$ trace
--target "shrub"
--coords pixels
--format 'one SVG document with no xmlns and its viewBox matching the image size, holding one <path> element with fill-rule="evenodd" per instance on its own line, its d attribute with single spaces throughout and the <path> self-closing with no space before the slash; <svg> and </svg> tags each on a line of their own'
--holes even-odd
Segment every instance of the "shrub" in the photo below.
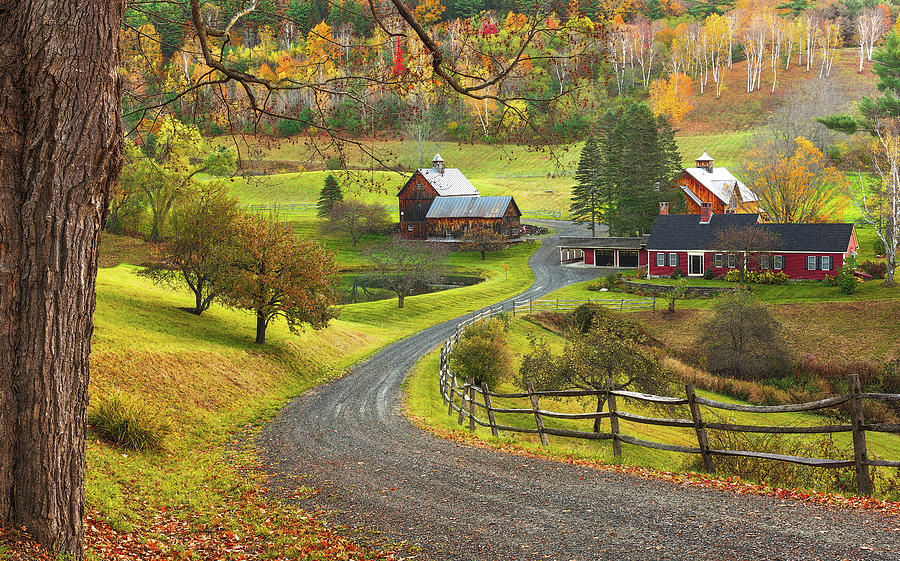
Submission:
<svg viewBox="0 0 900 561">
<path fill-rule="evenodd" d="M 617 288 L 621 285 L 624 284 L 620 277 L 615 273 L 611 273 L 603 278 L 603 283 L 605 287 L 611 290 Z"/>
<path fill-rule="evenodd" d="M 849 266 L 845 265 L 838 269 L 838 273 L 836 276 L 836 282 L 841 291 L 846 294 L 851 294 L 855 292 L 857 287 L 858 281 Z"/>
<path fill-rule="evenodd" d="M 465 328 L 462 337 L 454 347 L 450 359 L 451 369 L 455 375 L 464 378 L 472 377 L 477 385 L 487 384 L 491 388 L 511 378 L 512 374 L 511 355 L 503 321 L 496 319 L 478 322 Z"/>
<path fill-rule="evenodd" d="M 703 277 L 706 280 L 712 280 L 715 278 L 715 274 L 713 270 L 709 268 L 705 270 Z"/>
<path fill-rule="evenodd" d="M 702 327 L 701 336 L 697 342 L 699 347 L 703 349 L 707 365 L 711 372 L 720 373 L 741 379 L 761 380 L 782 377 L 791 370 L 783 339 L 781 325 L 773 316 L 768 308 L 747 291 L 737 291 L 717 297 L 713 315 Z"/>
<path fill-rule="evenodd" d="M 325 169 L 331 171 L 344 169 L 340 158 L 335 156 L 336 157 L 330 157 L 326 159 L 325 164 Z"/>
<path fill-rule="evenodd" d="M 872 243 L 872 247 L 873 251 L 876 256 L 882 256 L 885 254 L 886 248 L 884 243 L 881 239 L 876 236 Z"/>
<path fill-rule="evenodd" d="M 789 280 L 787 273 L 780 271 L 775 272 L 771 271 L 761 271 L 747 270 L 745 273 L 745 283 L 768 284 L 783 284 Z M 729 282 L 740 282 L 740 269 L 729 269 L 723 278 Z"/>
<path fill-rule="evenodd" d="M 885 277 L 887 266 L 884 261 L 876 261 L 868 260 L 860 263 L 858 268 L 867 274 L 871 275 L 875 279 L 882 279 Z"/>
<path fill-rule="evenodd" d="M 594 316 L 602 311 L 600 305 L 591 303 L 586 303 L 580 305 L 571 312 L 569 316 L 569 322 L 573 330 L 581 333 L 585 333 L 589 331 L 593 323 Z"/>
<path fill-rule="evenodd" d="M 801 488 L 821 488 L 839 492 L 856 493 L 855 469 L 851 467 L 841 468 L 812 468 L 797 464 L 750 457 L 726 457 L 716 456 L 715 461 L 717 476 L 734 476 L 778 487 Z M 738 450 L 840 460 L 853 460 L 852 449 L 840 447 L 827 437 L 816 440 L 799 438 L 794 435 L 745 433 L 717 431 L 709 431 L 709 444 L 712 449 Z M 692 458 L 691 468 L 698 471 L 702 468 L 699 456 Z"/>
<path fill-rule="evenodd" d="M 171 422 L 165 417 L 150 409 L 146 403 L 125 395 L 117 393 L 109 397 L 101 398 L 100 403 L 88 412 L 88 423 L 101 438 L 130 450 L 139 451 L 160 450 L 165 439 L 171 432 L 172 428 Z"/>
<path fill-rule="evenodd" d="M 678 279 L 684 276 L 684 274 L 681 268 L 679 268 L 681 267 L 677 268 L 671 273 L 670 278 L 674 279 Z"/>
</svg>

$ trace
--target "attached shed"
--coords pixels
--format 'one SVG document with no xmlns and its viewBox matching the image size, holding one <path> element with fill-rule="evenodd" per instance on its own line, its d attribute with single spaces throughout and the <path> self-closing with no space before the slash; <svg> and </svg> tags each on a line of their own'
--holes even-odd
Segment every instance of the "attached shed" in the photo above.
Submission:
<svg viewBox="0 0 900 561">
<path fill-rule="evenodd" d="M 646 244 L 650 234 L 639 237 L 560 237 L 560 263 L 604 267 L 629 268 L 646 265 L 647 261 Z"/>
<path fill-rule="evenodd" d="M 434 199 L 426 215 L 428 238 L 457 240 L 470 229 L 480 226 L 489 228 L 507 238 L 518 238 L 520 234 L 520 223 L 521 213 L 512 196 L 453 196 L 445 197 L 441 196 Z"/>
<path fill-rule="evenodd" d="M 440 154 L 436 154 L 432 162 L 432 167 L 417 170 L 398 193 L 401 236 L 408 239 L 425 239 L 428 234 L 426 218 L 434 200 L 440 197 L 476 197 L 481 194 L 457 168 L 445 168 Z"/>
</svg>

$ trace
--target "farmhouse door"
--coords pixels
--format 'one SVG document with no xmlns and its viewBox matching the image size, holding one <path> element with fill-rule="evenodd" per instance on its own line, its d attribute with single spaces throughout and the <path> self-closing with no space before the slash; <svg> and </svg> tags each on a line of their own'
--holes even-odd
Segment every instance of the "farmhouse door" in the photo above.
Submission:
<svg viewBox="0 0 900 561">
<path fill-rule="evenodd" d="M 703 255 L 695 255 L 691 254 L 693 255 L 689 255 L 689 269 L 688 274 L 691 275 L 698 275 L 698 276 L 703 274 Z"/>
</svg>

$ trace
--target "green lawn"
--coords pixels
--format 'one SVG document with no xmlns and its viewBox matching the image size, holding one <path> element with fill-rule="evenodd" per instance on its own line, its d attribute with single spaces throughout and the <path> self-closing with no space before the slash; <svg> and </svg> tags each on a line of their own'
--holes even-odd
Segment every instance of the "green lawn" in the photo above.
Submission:
<svg viewBox="0 0 900 561">
<path fill-rule="evenodd" d="M 489 429 L 478 427 L 475 433 L 479 438 L 499 446 L 510 445 L 524 450 L 554 457 L 591 459 L 605 463 L 635 465 L 665 471 L 695 470 L 696 466 L 691 456 L 623 444 L 623 457 L 614 458 L 611 443 L 549 436 L 550 446 L 541 446 L 537 436 L 518 433 L 502 433 L 499 440 L 493 439 Z M 407 383 L 406 404 L 411 414 L 425 424 L 436 429 L 461 433 L 469 431 L 457 424 L 457 414 L 447 415 L 447 404 L 442 401 L 436 381 L 439 365 L 439 354 L 433 351 L 419 362 Z M 707 420 L 717 417 L 723 421 L 744 424 L 794 425 L 804 426 L 828 424 L 822 417 L 809 414 L 770 414 L 764 415 L 721 411 L 717 414 L 704 406 L 703 413 Z M 694 430 L 641 424 L 621 421 L 620 432 L 650 441 L 697 446 Z M 520 318 L 510 321 L 510 343 L 516 354 L 514 365 L 517 370 L 522 354 L 528 352 L 530 341 L 535 338 L 545 339 L 557 351 L 564 343 L 559 336 Z M 870 453 L 885 458 L 900 459 L 900 436 L 869 433 L 867 437 Z M 648 416 L 690 418 L 690 413 L 682 408 L 657 409 L 635 401 L 620 401 L 618 409 Z M 570 413 L 593 410 L 593 404 L 574 399 L 558 400 L 542 399 L 541 409 Z M 498 414 L 497 423 L 534 429 L 534 417 L 529 414 Z M 591 431 L 592 420 L 575 421 L 545 418 L 545 426 L 585 431 Z M 530 408 L 531 404 L 524 399 L 494 399 L 495 407 Z M 703 397 L 731 403 L 738 401 L 711 392 L 697 391 Z M 835 443 L 843 447 L 851 446 L 850 436 L 844 433 L 835 436 Z M 501 393 L 522 391 L 509 382 L 493 390 Z"/>
</svg>

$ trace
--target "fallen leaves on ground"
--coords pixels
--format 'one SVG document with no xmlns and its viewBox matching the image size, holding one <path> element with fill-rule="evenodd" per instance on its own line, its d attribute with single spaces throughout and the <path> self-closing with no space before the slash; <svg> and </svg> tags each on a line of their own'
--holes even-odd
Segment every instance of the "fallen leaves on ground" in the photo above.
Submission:
<svg viewBox="0 0 900 561">
<path fill-rule="evenodd" d="M 769 496 L 781 499 L 792 500 L 840 508 L 848 508 L 878 512 L 900 517 L 900 502 L 888 501 L 872 497 L 856 496 L 846 496 L 835 493 L 808 490 L 780 488 L 746 481 L 738 477 L 716 477 L 712 475 L 692 472 L 665 472 L 637 466 L 625 466 L 605 464 L 599 461 L 568 456 L 563 457 L 539 454 L 512 443 L 488 442 L 471 434 L 431 427 L 422 419 L 408 414 L 417 427 L 438 437 L 463 443 L 473 446 L 521 456 L 559 462 L 626 474 L 644 479 L 666 481 L 680 486 L 713 489 L 741 494 Z"/>
</svg>

